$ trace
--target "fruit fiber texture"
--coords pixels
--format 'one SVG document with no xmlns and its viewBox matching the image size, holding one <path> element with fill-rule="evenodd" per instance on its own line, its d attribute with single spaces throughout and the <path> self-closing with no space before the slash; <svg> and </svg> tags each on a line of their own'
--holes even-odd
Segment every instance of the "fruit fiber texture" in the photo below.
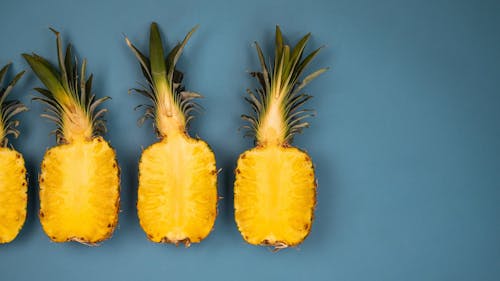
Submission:
<svg viewBox="0 0 500 281">
<path fill-rule="evenodd" d="M 199 242 L 209 234 L 213 226 L 217 212 L 216 208 L 217 200 L 216 181 L 216 171 L 214 155 L 206 143 L 202 141 L 189 138 L 183 136 L 156 143 L 144 151 L 141 158 L 140 167 L 138 199 L 138 212 L 141 225 L 152 242 L 182 242 L 195 243 Z"/>
<path fill-rule="evenodd" d="M 119 171 L 114 152 L 107 142 L 99 137 L 90 141 L 59 145 L 48 150 L 43 158 L 41 173 L 39 177 L 40 189 L 40 209 L 39 216 L 44 230 L 51 239 L 56 242 L 75 241 L 94 244 L 103 241 L 111 236 L 118 221 L 119 197 Z"/>
<path fill-rule="evenodd" d="M 0 235 L 0 244 L 11 242 L 17 235 L 21 229 L 25 221 L 26 215 L 27 191 L 26 170 L 24 164 L 24 160 L 21 154 L 10 148 L 0 148 Z"/>
<path fill-rule="evenodd" d="M 235 191 L 235 209 L 238 227 L 244 238 L 248 243 L 255 244 L 280 245 L 295 246 L 305 239 L 309 233 L 313 218 L 313 212 L 315 204 L 315 193 L 316 186 L 312 161 L 308 155 L 296 148 L 274 147 L 258 147 L 244 153 L 239 157 L 236 172 Z"/>
</svg>

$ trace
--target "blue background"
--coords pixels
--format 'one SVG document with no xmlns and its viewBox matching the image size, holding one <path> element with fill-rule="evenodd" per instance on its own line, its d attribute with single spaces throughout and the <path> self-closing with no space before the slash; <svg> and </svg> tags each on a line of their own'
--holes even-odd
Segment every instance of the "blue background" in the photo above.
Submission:
<svg viewBox="0 0 500 281">
<path fill-rule="evenodd" d="M 77 53 L 89 60 L 89 70 L 95 74 L 95 93 L 110 96 L 107 137 L 116 149 L 122 172 L 122 200 L 119 226 L 112 239 L 93 249 L 76 243 L 54 244 L 44 235 L 38 220 L 37 173 L 44 151 L 55 143 L 54 137 L 47 135 L 54 125 L 38 117 L 44 107 L 29 101 L 35 93 L 30 88 L 41 85 L 30 71 L 13 93 L 31 107 L 31 111 L 22 115 L 21 138 L 13 143 L 26 157 L 30 177 L 28 219 L 19 237 L 12 244 L 0 246 L 0 280 L 394 280 L 500 280 L 500 5 L 494 1 L 246 1 L 238 3 L 230 1 L 31 1 L 15 0 L 0 3 L 0 65 L 12 60 L 15 72 L 28 67 L 19 54 L 34 51 L 55 61 L 55 38 L 47 27 L 52 26 L 61 31 L 65 41 L 74 43 Z M 272 253 L 268 249 L 245 244 L 234 225 L 232 205 L 232 172 L 238 155 L 253 144 L 236 129 L 243 124 L 238 115 L 250 111 L 243 99 L 246 88 L 257 86 L 247 73 L 258 68 L 258 61 L 251 42 L 260 41 L 268 55 L 272 50 L 274 26 L 279 23 L 290 43 L 309 31 L 314 33 L 308 50 L 327 45 L 309 70 L 330 66 L 330 70 L 311 84 L 306 91 L 316 96 L 307 106 L 318 110 L 310 128 L 294 143 L 309 152 L 316 164 L 319 183 L 316 217 L 311 234 L 299 248 Z M 158 21 L 170 47 L 196 24 L 201 26 L 187 46 L 178 67 L 186 73 L 185 86 L 206 96 L 201 102 L 207 111 L 193 123 L 190 131 L 206 140 L 216 152 L 218 167 L 224 169 L 219 178 L 219 192 L 223 197 L 214 231 L 204 242 L 188 248 L 149 243 L 139 225 L 135 209 L 138 159 L 142 148 L 155 141 L 151 124 L 138 128 L 135 120 L 141 115 L 132 108 L 145 100 L 141 96 L 127 94 L 127 90 L 142 80 L 137 62 L 124 43 L 123 32 L 144 51 L 151 20 Z"/>
</svg>

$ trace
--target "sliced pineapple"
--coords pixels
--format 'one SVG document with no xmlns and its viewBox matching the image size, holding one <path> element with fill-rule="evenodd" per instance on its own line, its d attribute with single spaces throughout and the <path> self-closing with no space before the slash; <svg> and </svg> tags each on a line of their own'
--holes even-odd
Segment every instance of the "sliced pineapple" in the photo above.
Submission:
<svg viewBox="0 0 500 281">
<path fill-rule="evenodd" d="M 154 124 L 159 141 L 143 151 L 139 165 L 138 214 L 141 226 L 151 241 L 161 243 L 185 244 L 198 243 L 208 236 L 214 224 L 217 211 L 217 174 L 214 153 L 203 140 L 191 138 L 187 132 L 187 126 L 198 106 L 192 99 L 201 97 L 198 93 L 187 92 L 181 84 L 183 74 L 175 69 L 175 65 L 184 47 L 196 28 L 192 29 L 181 43 L 177 44 L 170 52 L 165 60 L 162 40 L 156 23 L 152 23 L 150 33 L 150 42 L 149 59 L 126 39 L 127 43 L 138 59 L 143 73 L 148 83 L 148 87 L 133 90 L 150 98 L 152 104 L 142 105 L 145 109 L 145 115 L 139 120 L 139 125 L 149 118 L 154 120 Z"/>
<path fill-rule="evenodd" d="M 118 205 L 118 189 L 119 181 L 114 151 L 102 137 L 95 137 L 91 141 L 69 144 L 62 144 L 50 149 L 46 153 L 42 163 L 42 171 L 39 178 L 40 184 L 40 200 L 41 204 L 40 215 L 42 223 L 47 234 L 54 242 L 63 242 L 70 240 L 88 243 L 97 243 L 111 236 L 118 219 L 117 213 Z"/>
<path fill-rule="evenodd" d="M 115 151 L 111 147 L 101 136 L 106 130 L 103 116 L 107 109 L 96 110 L 109 97 L 97 98 L 91 91 L 93 75 L 86 79 L 86 60 L 82 61 L 81 70 L 72 56 L 71 45 L 67 46 L 65 56 L 63 56 L 61 38 L 59 32 L 52 30 L 56 35 L 59 66 L 59 71 L 42 57 L 35 54 L 22 54 L 29 65 L 47 89 L 35 88 L 42 96 L 33 98 L 46 104 L 48 114 L 41 115 L 57 123 L 57 127 L 53 132 L 56 136 L 58 145 L 46 151 L 39 176 L 40 194 L 40 209 L 39 216 L 43 229 L 52 241 L 57 242 L 73 241 L 93 245 L 111 237 L 118 221 L 120 180 Z"/>
<path fill-rule="evenodd" d="M 235 201 L 238 205 L 237 214 L 239 230 L 245 235 L 245 240 L 252 244 L 269 244 L 275 246 L 280 243 L 288 245 L 298 245 L 307 235 L 311 227 L 315 197 L 315 187 L 314 170 L 312 162 L 308 155 L 296 148 L 290 147 L 270 146 L 266 147 L 258 147 L 248 151 L 241 155 L 238 161 L 237 176 L 237 189 Z"/>
<path fill-rule="evenodd" d="M 216 193 L 213 189 L 216 185 L 215 170 L 215 159 L 206 143 L 184 136 L 168 141 L 164 140 L 154 144 L 144 151 L 140 163 L 140 188 L 138 204 L 138 210 L 141 224 L 148 234 L 150 239 L 155 242 L 182 242 L 198 243 L 209 234 L 212 228 L 216 214 L 214 206 L 216 199 Z"/>
<path fill-rule="evenodd" d="M 17 138 L 20 132 L 16 129 L 19 123 L 19 121 L 11 119 L 17 114 L 28 109 L 23 104 L 16 100 L 7 101 L 6 97 L 12 90 L 14 86 L 24 73 L 24 71 L 16 75 L 4 90 L 1 86 L 10 64 L 8 64 L 0 70 L 0 244 L 8 243 L 15 239 L 22 227 L 26 219 L 27 189 L 26 172 L 24 160 L 21 154 L 12 148 L 7 147 L 8 141 L 7 136 L 12 135 Z"/>
<path fill-rule="evenodd" d="M 250 122 L 250 126 L 244 126 L 256 138 L 256 147 L 241 154 L 237 164 L 234 191 L 235 217 L 239 230 L 246 241 L 251 244 L 272 246 L 278 249 L 300 244 L 309 233 L 312 225 L 316 197 L 316 183 L 312 159 L 304 152 L 291 146 L 293 136 L 309 125 L 304 119 L 313 115 L 312 111 L 299 109 L 311 96 L 300 92 L 310 81 L 328 69 L 324 68 L 307 75 L 300 83 L 299 78 L 306 67 L 317 54 L 320 49 L 314 51 L 306 57 L 302 58 L 310 34 L 305 35 L 293 49 L 284 43 L 280 28 L 276 26 L 276 44 L 274 64 L 271 72 L 269 72 L 262 51 L 257 43 L 255 43 L 262 69 L 262 71 L 250 73 L 259 80 L 261 87 L 254 92 L 248 89 L 249 96 L 245 99 L 252 105 L 254 115 L 242 115 L 243 119 Z"/>
</svg>

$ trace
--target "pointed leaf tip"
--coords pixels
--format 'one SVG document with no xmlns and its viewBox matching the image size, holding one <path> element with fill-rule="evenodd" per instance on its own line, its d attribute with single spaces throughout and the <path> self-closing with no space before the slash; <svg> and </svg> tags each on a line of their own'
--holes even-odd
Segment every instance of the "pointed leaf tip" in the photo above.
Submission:
<svg viewBox="0 0 500 281">
<path fill-rule="evenodd" d="M 56 36 L 59 36 L 60 34 L 61 33 L 52 27 L 49 27 L 49 30 L 53 32 Z"/>
<path fill-rule="evenodd" d="M 162 38 L 157 24 L 154 21 L 151 25 L 150 36 L 150 45 L 149 49 L 150 61 L 151 72 L 154 86 L 158 88 L 167 86 L 166 76 L 165 76 L 167 72 L 165 62 L 163 45 Z"/>
</svg>

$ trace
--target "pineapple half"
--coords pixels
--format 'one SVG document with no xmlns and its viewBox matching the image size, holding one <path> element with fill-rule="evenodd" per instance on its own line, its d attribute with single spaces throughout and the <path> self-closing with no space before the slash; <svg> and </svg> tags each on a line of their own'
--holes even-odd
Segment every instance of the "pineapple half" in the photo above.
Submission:
<svg viewBox="0 0 500 281">
<path fill-rule="evenodd" d="M 75 241 L 85 244 L 93 245 L 110 237 L 117 226 L 119 206 L 119 172 L 115 152 L 100 135 L 106 131 L 105 122 L 102 118 L 107 109 L 96 110 L 109 97 L 97 98 L 91 91 L 92 75 L 86 80 L 86 59 L 82 63 L 79 70 L 77 60 L 72 57 L 71 44 L 67 46 L 65 55 L 63 57 L 61 37 L 57 31 L 52 30 L 56 35 L 59 70 L 42 57 L 35 54 L 22 54 L 29 65 L 47 89 L 35 88 L 42 96 L 34 98 L 47 106 L 47 114 L 41 115 L 57 123 L 57 127 L 54 131 L 58 145 L 47 150 L 43 159 L 39 176 L 40 196 L 40 208 L 39 217 L 45 233 L 55 242 Z"/>
<path fill-rule="evenodd" d="M 27 190 L 26 171 L 23 157 L 19 152 L 7 146 L 8 142 L 7 135 L 13 135 L 16 139 L 20 133 L 16 128 L 20 122 L 12 119 L 16 114 L 27 110 L 26 106 L 16 100 L 7 101 L 6 98 L 12 90 L 15 85 L 25 72 L 23 71 L 16 75 L 4 90 L 1 86 L 10 64 L 8 64 L 0 70 L 0 167 L 0 244 L 8 243 L 15 239 L 22 227 L 26 218 Z"/>
<path fill-rule="evenodd" d="M 134 90 L 150 99 L 152 104 L 140 105 L 145 108 L 145 115 L 138 120 L 139 126 L 147 119 L 153 119 L 157 135 L 161 139 L 143 151 L 139 164 L 138 215 L 141 226 L 151 241 L 159 243 L 172 243 L 176 245 L 183 243 L 187 248 L 192 243 L 198 243 L 208 235 L 213 227 L 217 212 L 217 173 L 214 153 L 203 140 L 191 138 L 187 131 L 187 125 L 193 117 L 192 112 L 200 107 L 192 100 L 201 97 L 198 93 L 187 92 L 181 84 L 183 74 L 174 68 L 187 42 L 196 29 L 192 29 L 181 42 L 176 45 L 165 58 L 162 41 L 157 24 L 152 22 L 150 30 L 149 58 L 144 55 L 126 38 L 126 42 L 139 61 L 148 86 Z"/>
<path fill-rule="evenodd" d="M 255 43 L 262 70 L 250 73 L 259 81 L 261 87 L 255 91 L 247 90 L 249 95 L 246 99 L 252 107 L 254 116 L 242 115 L 243 120 L 249 121 L 250 126 L 242 126 L 249 130 L 250 135 L 255 135 L 256 147 L 241 154 L 237 163 L 234 191 L 235 217 L 238 228 L 245 240 L 250 244 L 271 246 L 279 249 L 300 244 L 310 232 L 316 199 L 316 182 L 312 160 L 305 152 L 291 146 L 293 136 L 309 125 L 304 119 L 313 115 L 312 111 L 300 108 L 311 96 L 300 92 L 310 81 L 328 69 L 323 68 L 307 76 L 300 82 L 299 78 L 306 67 L 317 54 L 320 49 L 314 51 L 303 59 L 303 53 L 310 34 L 305 35 L 293 48 L 284 44 L 281 29 L 277 26 L 274 65 L 272 69 L 268 70 L 263 53 L 259 45 Z"/>
</svg>

